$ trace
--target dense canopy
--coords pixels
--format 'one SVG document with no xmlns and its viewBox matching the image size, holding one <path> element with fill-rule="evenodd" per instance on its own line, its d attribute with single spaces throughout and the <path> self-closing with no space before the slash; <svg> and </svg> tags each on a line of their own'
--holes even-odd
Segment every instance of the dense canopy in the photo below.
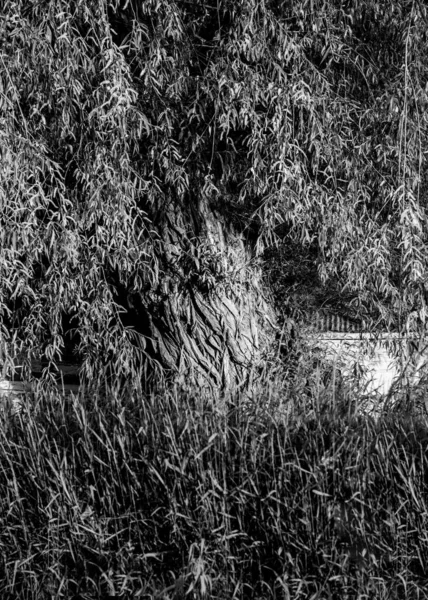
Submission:
<svg viewBox="0 0 428 600">
<path fill-rule="evenodd" d="M 388 326 L 423 327 L 426 315 L 427 215 L 426 168 L 428 64 L 428 11 L 422 0 L 298 0 L 291 2 L 248 0 L 189 1 L 185 0 L 38 0 L 6 0 L 0 19 L 0 206 L 0 307 L 3 353 L 38 353 L 51 362 L 59 360 L 71 330 L 88 378 L 109 373 L 126 377 L 154 373 L 178 373 L 222 387 L 234 382 L 247 383 L 249 365 L 263 362 L 277 326 L 268 293 L 261 283 L 264 251 L 277 245 L 310 250 L 319 282 L 346 295 L 356 312 Z"/>
</svg>

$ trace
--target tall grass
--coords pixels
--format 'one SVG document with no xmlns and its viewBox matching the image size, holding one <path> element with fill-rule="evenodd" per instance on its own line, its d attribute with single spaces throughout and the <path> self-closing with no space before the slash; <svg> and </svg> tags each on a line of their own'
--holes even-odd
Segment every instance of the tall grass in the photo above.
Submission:
<svg viewBox="0 0 428 600">
<path fill-rule="evenodd" d="M 47 394 L 29 399 L 19 415 L 3 410 L 0 425 L 0 595 L 2 599 L 102 598 L 109 597 L 156 599 L 207 598 L 265 599 L 425 598 L 428 581 L 427 426 L 423 418 L 393 416 L 374 419 L 338 409 L 340 399 L 327 390 L 299 414 L 277 409 L 297 402 L 290 389 L 281 395 L 260 392 L 256 398 L 230 397 L 220 406 L 198 395 L 171 390 L 144 396 L 129 392 L 114 397 L 69 399 Z"/>
</svg>

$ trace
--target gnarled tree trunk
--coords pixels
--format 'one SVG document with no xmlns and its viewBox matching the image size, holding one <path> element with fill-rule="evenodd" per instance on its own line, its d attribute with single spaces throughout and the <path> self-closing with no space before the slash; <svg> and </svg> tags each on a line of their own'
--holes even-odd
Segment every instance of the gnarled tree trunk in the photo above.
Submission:
<svg viewBox="0 0 428 600">
<path fill-rule="evenodd" d="M 158 286 L 140 297 L 132 296 L 131 303 L 139 306 L 149 324 L 152 356 L 180 382 L 224 390 L 249 384 L 253 373 L 261 366 L 275 334 L 275 314 L 262 289 L 261 273 L 240 235 L 225 224 L 224 220 L 211 209 L 207 201 L 200 201 L 192 219 L 184 207 L 180 212 L 176 205 L 163 213 L 159 228 L 162 239 L 159 267 Z"/>
</svg>

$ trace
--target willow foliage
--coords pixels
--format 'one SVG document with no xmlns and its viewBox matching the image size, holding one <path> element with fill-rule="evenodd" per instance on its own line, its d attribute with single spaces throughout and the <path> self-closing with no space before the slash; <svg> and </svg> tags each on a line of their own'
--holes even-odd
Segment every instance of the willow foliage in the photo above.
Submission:
<svg viewBox="0 0 428 600">
<path fill-rule="evenodd" d="M 116 375 L 136 374 L 148 360 L 171 370 L 199 368 L 219 386 L 237 377 L 243 382 L 247 365 L 267 348 L 274 319 L 260 285 L 257 256 L 282 238 L 314 249 L 321 281 L 333 282 L 352 297 L 359 312 L 380 317 L 387 324 L 423 324 L 425 319 L 426 221 L 427 9 L 422 1 L 299 0 L 295 2 L 220 0 L 215 3 L 160 0 L 6 1 L 0 21 L 0 147 L 0 301 L 3 341 L 17 351 L 38 352 L 53 363 L 61 356 L 66 328 L 75 327 L 87 374 L 92 377 L 108 363 Z"/>
</svg>

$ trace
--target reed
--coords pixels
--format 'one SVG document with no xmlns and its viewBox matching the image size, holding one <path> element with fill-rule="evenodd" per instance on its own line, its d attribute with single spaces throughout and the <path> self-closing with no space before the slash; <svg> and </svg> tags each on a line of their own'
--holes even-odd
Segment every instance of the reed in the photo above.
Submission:
<svg viewBox="0 0 428 600">
<path fill-rule="evenodd" d="M 1 522 L 0 594 L 3 599 L 102 598 L 106 597 L 155 599 L 206 598 L 267 599 L 426 598 L 428 553 L 427 460 L 428 433 L 426 419 L 397 413 L 376 419 L 343 409 L 346 393 L 314 379 L 306 388 L 288 383 L 268 390 L 267 380 L 253 396 L 231 395 L 219 405 L 195 392 L 166 388 L 145 396 L 139 391 L 66 399 L 56 392 L 29 398 L 18 415 L 3 409 L 0 426 L 0 474 Z"/>
</svg>

